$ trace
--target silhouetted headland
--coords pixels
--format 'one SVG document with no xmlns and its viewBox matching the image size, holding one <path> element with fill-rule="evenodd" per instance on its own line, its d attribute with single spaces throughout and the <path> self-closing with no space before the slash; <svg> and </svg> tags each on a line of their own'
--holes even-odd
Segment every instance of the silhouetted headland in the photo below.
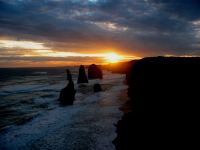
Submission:
<svg viewBox="0 0 200 150">
<path fill-rule="evenodd" d="M 61 104 L 66 105 L 72 105 L 75 99 L 75 94 L 76 92 L 74 88 L 74 84 L 72 78 L 72 76 L 69 70 L 66 70 L 67 76 L 68 84 L 65 88 L 61 90 L 60 95 L 58 100 L 59 100 Z"/>
<path fill-rule="evenodd" d="M 165 57 L 154 57 L 150 58 L 145 58 L 138 61 L 131 67 L 127 80 L 128 80 L 128 93 L 130 100 L 127 104 L 130 108 L 129 112 L 124 114 L 124 115 L 117 125 L 117 137 L 113 143 L 115 144 L 117 150 L 127 150 L 140 148 L 141 149 L 146 147 L 155 149 L 172 148 L 194 148 L 198 143 L 197 138 L 199 134 L 199 102 L 200 96 L 199 92 L 200 78 L 200 58 L 195 57 L 191 58 Z"/>
<path fill-rule="evenodd" d="M 133 61 L 123 62 L 113 63 L 106 65 L 102 65 L 101 68 L 112 72 L 114 73 L 129 74 L 127 73 L 131 70 L 129 69 L 139 60 L 131 60 Z"/>
</svg>

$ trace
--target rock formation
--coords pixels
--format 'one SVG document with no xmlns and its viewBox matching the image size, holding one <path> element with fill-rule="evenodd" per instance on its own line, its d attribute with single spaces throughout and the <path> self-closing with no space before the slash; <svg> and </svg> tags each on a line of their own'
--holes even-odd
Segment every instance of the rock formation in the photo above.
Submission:
<svg viewBox="0 0 200 150">
<path fill-rule="evenodd" d="M 60 101 L 61 104 L 66 105 L 72 105 L 75 98 L 75 94 L 76 92 L 74 88 L 74 85 L 71 74 L 69 70 L 66 70 L 67 74 L 68 85 L 66 87 L 61 90 L 59 99 L 57 100 Z"/>
<path fill-rule="evenodd" d="M 145 147 L 156 149 L 169 149 L 173 147 L 188 149 L 193 149 L 200 144 L 199 143 L 195 135 L 198 135 L 197 130 L 198 132 L 200 124 L 198 120 L 200 112 L 199 105 L 200 94 L 199 96 L 200 74 L 200 58 L 163 57 L 157 57 L 153 58 L 145 58 L 135 63 L 130 71 L 130 75 L 128 79 L 128 87 L 129 85 L 128 94 L 131 100 L 126 104 L 130 107 L 130 111 L 124 115 L 117 125 L 117 133 L 118 135 L 114 142 L 116 150 L 145 149 Z"/>
<path fill-rule="evenodd" d="M 93 64 L 89 66 L 88 71 L 88 78 L 91 79 L 102 79 L 103 78 L 103 74 L 102 71 L 97 65 Z"/>
<path fill-rule="evenodd" d="M 79 69 L 79 74 L 77 83 L 79 84 L 82 83 L 88 83 L 88 79 L 86 75 L 84 66 L 82 64 Z"/>
<path fill-rule="evenodd" d="M 98 92 L 102 91 L 101 85 L 97 83 L 98 84 L 94 84 L 93 88 L 94 92 Z"/>
<path fill-rule="evenodd" d="M 70 70 L 67 69 L 66 71 L 67 75 L 67 79 L 68 81 L 72 81 L 72 76 Z"/>
</svg>

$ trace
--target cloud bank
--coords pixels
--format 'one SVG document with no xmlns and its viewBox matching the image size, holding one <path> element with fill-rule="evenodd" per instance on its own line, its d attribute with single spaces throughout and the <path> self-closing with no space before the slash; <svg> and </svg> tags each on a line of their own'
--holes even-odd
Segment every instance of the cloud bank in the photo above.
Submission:
<svg viewBox="0 0 200 150">
<path fill-rule="evenodd" d="M 200 55 L 200 0 L 113 0 L 43 0 L 39 1 L 27 0 L 0 0 L 0 40 L 31 41 L 42 43 L 44 47 L 48 47 L 55 51 L 66 52 L 91 53 L 100 53 L 111 50 L 130 55 L 134 55 L 140 57 L 160 55 Z M 17 54 L 22 53 L 27 54 L 27 50 L 22 49 L 20 53 L 18 48 L 14 48 L 11 50 L 0 45 L 0 57 L 4 57 L 7 52 L 13 54 L 13 59 L 20 59 Z"/>
</svg>

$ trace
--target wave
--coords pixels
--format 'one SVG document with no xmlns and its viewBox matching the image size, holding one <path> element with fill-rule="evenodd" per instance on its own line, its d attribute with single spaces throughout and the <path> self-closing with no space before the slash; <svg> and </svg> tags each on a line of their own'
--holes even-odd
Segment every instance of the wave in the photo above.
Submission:
<svg viewBox="0 0 200 150">
<path fill-rule="evenodd" d="M 105 83 L 112 85 L 110 88 L 101 92 L 97 93 L 90 92 L 88 89 L 94 84 L 91 83 L 98 82 L 94 80 L 90 82 L 87 86 L 86 91 L 82 93 L 80 89 L 77 89 L 76 99 L 73 106 L 61 107 L 57 107 L 49 111 L 42 112 L 39 116 L 29 120 L 22 120 L 23 125 L 18 126 L 14 126 L 8 130 L 3 134 L 0 135 L 0 142 L 3 145 L 0 145 L 0 149 L 17 149 L 26 148 L 30 147 L 34 149 L 50 149 L 55 147 L 58 149 L 64 149 L 62 148 L 71 149 L 114 149 L 112 142 L 116 135 L 115 132 L 115 128 L 113 124 L 118 122 L 117 121 L 121 118 L 122 114 L 118 108 L 120 107 L 120 101 L 116 99 L 119 97 L 120 92 L 128 88 L 123 84 L 124 76 L 118 75 L 112 75 L 112 77 L 116 79 L 114 83 L 110 75 L 105 77 L 102 81 L 98 81 L 101 84 Z M 37 100 L 39 104 L 39 102 L 45 103 L 45 101 L 49 101 L 49 98 L 42 98 Z M 39 107 L 43 107 L 43 105 L 38 105 Z M 77 87 L 78 88 L 86 88 L 84 87 Z M 76 143 L 78 140 L 79 144 Z"/>
<path fill-rule="evenodd" d="M 5 95 L 3 96 L 12 94 L 27 93 L 32 92 L 36 90 L 42 90 L 40 89 L 46 87 L 49 85 L 45 85 L 41 84 L 43 85 L 12 85 L 1 88 L 0 96 L 1 95 Z"/>
</svg>

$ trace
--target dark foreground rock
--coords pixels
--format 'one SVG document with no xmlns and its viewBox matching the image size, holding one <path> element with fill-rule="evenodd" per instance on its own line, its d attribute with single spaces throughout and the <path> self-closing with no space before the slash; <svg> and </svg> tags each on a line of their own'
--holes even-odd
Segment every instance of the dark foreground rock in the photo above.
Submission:
<svg viewBox="0 0 200 150">
<path fill-rule="evenodd" d="M 101 92 L 102 90 L 101 85 L 97 83 L 98 84 L 94 84 L 93 88 L 94 92 Z"/>
<path fill-rule="evenodd" d="M 91 79 L 102 79 L 103 78 L 103 74 L 101 68 L 98 66 L 94 64 L 93 64 L 89 66 L 88 71 L 88 78 Z"/>
<path fill-rule="evenodd" d="M 77 83 L 79 84 L 82 83 L 88 83 L 88 79 L 85 72 L 85 68 L 82 64 L 79 69 L 79 74 Z"/>
<path fill-rule="evenodd" d="M 148 149 L 179 148 L 193 149 L 195 147 L 199 147 L 197 137 L 199 134 L 199 127 L 200 125 L 198 119 L 200 116 L 200 107 L 199 103 L 200 97 L 199 91 L 200 79 L 200 58 L 179 58 L 173 57 L 171 58 L 158 57 L 154 58 L 146 58 L 136 62 L 130 71 L 130 76 L 128 79 L 128 87 L 129 85 L 128 93 L 130 100 L 128 104 L 131 109 L 129 113 L 124 114 L 124 115 L 117 125 L 117 137 L 113 143 L 114 143 L 117 150 L 142 149 L 147 147 Z"/>
<path fill-rule="evenodd" d="M 69 70 L 66 70 L 67 74 L 68 85 L 66 87 L 61 90 L 59 99 L 57 100 L 60 101 L 61 104 L 66 105 L 72 105 L 75 99 L 75 94 L 76 92 L 74 88 L 74 85 L 71 74 Z"/>
</svg>

